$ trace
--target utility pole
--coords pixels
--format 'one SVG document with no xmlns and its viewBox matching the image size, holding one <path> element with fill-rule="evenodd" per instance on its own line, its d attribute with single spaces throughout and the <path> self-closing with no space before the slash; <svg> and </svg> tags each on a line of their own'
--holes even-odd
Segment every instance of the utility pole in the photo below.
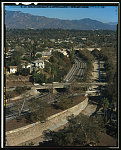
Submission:
<svg viewBox="0 0 121 150">
<path fill-rule="evenodd" d="M 24 99 L 21 109 L 19 111 L 19 117 L 23 109 L 25 101 L 25 99 Z"/>
</svg>

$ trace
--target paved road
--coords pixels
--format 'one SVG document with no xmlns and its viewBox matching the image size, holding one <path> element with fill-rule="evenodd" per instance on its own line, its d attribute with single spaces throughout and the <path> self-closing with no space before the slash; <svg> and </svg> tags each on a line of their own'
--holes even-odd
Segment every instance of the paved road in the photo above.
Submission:
<svg viewBox="0 0 121 150">
<path fill-rule="evenodd" d="M 81 78 L 84 74 L 86 66 L 86 63 L 84 61 L 83 62 L 81 58 L 77 57 L 76 58 L 74 61 L 74 63 L 72 67 L 64 79 L 64 81 L 69 82 L 69 83 L 73 81 L 75 78 L 75 76 L 80 76 Z"/>
</svg>

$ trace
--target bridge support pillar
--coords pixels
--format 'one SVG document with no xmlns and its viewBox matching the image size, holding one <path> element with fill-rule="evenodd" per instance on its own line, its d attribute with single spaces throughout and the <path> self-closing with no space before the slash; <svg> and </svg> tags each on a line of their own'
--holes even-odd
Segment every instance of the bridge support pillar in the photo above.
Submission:
<svg viewBox="0 0 121 150">
<path fill-rule="evenodd" d="M 57 93 L 57 92 L 55 88 L 53 88 L 52 91 L 53 94 Z"/>
</svg>

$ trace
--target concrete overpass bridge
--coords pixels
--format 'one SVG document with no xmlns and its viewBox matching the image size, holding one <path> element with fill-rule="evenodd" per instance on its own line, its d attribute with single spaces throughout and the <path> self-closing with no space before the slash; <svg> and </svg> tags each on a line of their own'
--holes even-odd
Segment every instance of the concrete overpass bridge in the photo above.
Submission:
<svg viewBox="0 0 121 150">
<path fill-rule="evenodd" d="M 37 85 L 33 87 L 37 90 L 42 89 L 49 89 L 54 88 L 52 89 L 62 88 L 66 88 L 71 86 L 76 87 L 80 87 L 91 86 L 89 87 L 94 86 L 99 86 L 100 85 L 104 86 L 108 83 L 104 82 L 100 82 L 86 83 L 81 83 L 77 82 L 76 84 L 74 83 L 54 83 L 42 85 Z"/>
</svg>

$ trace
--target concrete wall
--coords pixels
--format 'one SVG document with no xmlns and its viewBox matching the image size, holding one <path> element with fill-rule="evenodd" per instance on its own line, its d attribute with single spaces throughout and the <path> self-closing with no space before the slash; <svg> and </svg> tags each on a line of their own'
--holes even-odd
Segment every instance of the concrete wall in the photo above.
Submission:
<svg viewBox="0 0 121 150">
<path fill-rule="evenodd" d="M 85 97 L 85 100 L 77 105 L 66 110 L 51 116 L 46 119 L 48 120 L 44 123 L 37 122 L 17 129 L 6 132 L 6 140 L 7 138 L 6 146 L 15 146 L 20 145 L 20 144 L 29 140 L 35 139 L 36 138 L 40 136 L 41 136 L 43 131 L 48 129 L 53 130 L 67 123 L 67 117 L 73 114 L 76 116 L 88 105 L 88 99 L 89 98 Z"/>
</svg>

